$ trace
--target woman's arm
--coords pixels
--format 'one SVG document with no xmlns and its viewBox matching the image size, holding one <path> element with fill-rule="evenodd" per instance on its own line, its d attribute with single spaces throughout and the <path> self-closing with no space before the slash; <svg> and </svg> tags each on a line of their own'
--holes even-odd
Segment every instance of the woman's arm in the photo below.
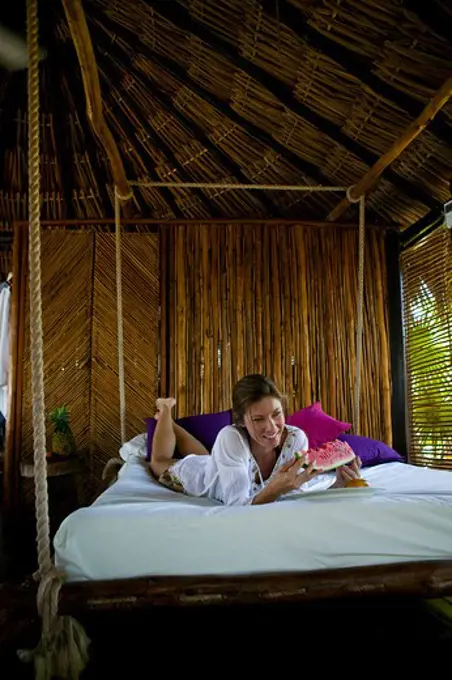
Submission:
<svg viewBox="0 0 452 680">
<path fill-rule="evenodd" d="M 253 498 L 251 504 L 254 505 L 258 505 L 271 503 L 277 500 L 282 494 L 282 492 L 276 488 L 272 487 L 270 482 Z"/>
</svg>

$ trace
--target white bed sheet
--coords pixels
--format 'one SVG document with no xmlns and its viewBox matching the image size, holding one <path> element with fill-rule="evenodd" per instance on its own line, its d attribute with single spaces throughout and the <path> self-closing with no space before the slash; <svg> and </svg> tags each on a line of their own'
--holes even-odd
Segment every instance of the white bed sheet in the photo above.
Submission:
<svg viewBox="0 0 452 680">
<path fill-rule="evenodd" d="M 324 492 L 325 474 L 312 491 L 266 506 L 226 507 L 207 499 L 199 499 L 175 493 L 157 484 L 149 474 L 142 450 L 130 451 L 117 482 L 100 496 L 90 507 L 79 509 L 64 520 L 54 539 L 56 566 L 65 571 L 68 581 L 120 579 L 151 575 L 231 575 L 312 570 L 423 560 L 452 558 L 452 473 L 416 467 L 400 463 L 388 463 L 364 470 L 363 475 L 373 487 L 371 491 L 356 489 Z"/>
</svg>

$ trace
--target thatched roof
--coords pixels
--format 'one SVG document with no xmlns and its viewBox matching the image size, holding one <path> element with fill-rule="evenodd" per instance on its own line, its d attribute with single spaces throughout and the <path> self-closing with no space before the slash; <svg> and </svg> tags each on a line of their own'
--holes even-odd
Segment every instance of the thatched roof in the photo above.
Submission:
<svg viewBox="0 0 452 680">
<path fill-rule="evenodd" d="M 83 4 L 99 70 L 106 120 L 118 144 L 128 179 L 145 178 L 182 181 L 215 181 L 284 184 L 354 184 L 414 119 L 452 71 L 452 46 L 447 26 L 452 18 L 448 0 L 285 0 L 84 0 Z M 48 53 L 41 70 L 43 218 L 112 216 L 113 182 L 108 162 L 90 127 L 78 61 L 60 1 L 40 0 L 41 41 Z M 368 201 L 370 219 L 378 224 L 397 223 L 404 227 L 439 210 L 449 197 L 452 172 L 452 103 L 447 104 L 428 127 L 386 171 Z M 338 195 L 136 189 L 133 210 L 136 215 L 159 218 L 266 217 L 323 219 L 337 203 Z M 26 218 L 27 179 L 26 72 L 1 72 L 0 77 L 0 159 L 1 165 L 0 218 L 7 229 L 14 218 Z M 23 29 L 25 19 L 18 14 L 15 18 L 1 17 L 2 22 Z M 356 220 L 356 205 L 344 214 L 343 221 Z"/>
</svg>

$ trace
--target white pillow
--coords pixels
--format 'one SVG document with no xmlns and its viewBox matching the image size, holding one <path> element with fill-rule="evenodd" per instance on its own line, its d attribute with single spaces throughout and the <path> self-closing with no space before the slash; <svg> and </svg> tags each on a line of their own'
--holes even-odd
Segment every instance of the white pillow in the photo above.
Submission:
<svg viewBox="0 0 452 680">
<path fill-rule="evenodd" d="M 119 451 L 120 456 L 123 460 L 127 462 L 130 456 L 136 456 L 142 458 L 146 458 L 147 452 L 147 434 L 143 433 L 136 436 L 134 438 L 123 444 Z"/>
</svg>

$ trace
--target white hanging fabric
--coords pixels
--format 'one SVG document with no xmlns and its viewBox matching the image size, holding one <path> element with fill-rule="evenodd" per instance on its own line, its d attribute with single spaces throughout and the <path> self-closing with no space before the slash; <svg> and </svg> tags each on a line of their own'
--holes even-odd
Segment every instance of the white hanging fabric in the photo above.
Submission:
<svg viewBox="0 0 452 680">
<path fill-rule="evenodd" d="M 11 295 L 10 286 L 5 282 L 0 289 L 0 411 L 6 419 L 7 418 L 8 396 L 9 351 L 10 327 L 10 299 Z"/>
</svg>

